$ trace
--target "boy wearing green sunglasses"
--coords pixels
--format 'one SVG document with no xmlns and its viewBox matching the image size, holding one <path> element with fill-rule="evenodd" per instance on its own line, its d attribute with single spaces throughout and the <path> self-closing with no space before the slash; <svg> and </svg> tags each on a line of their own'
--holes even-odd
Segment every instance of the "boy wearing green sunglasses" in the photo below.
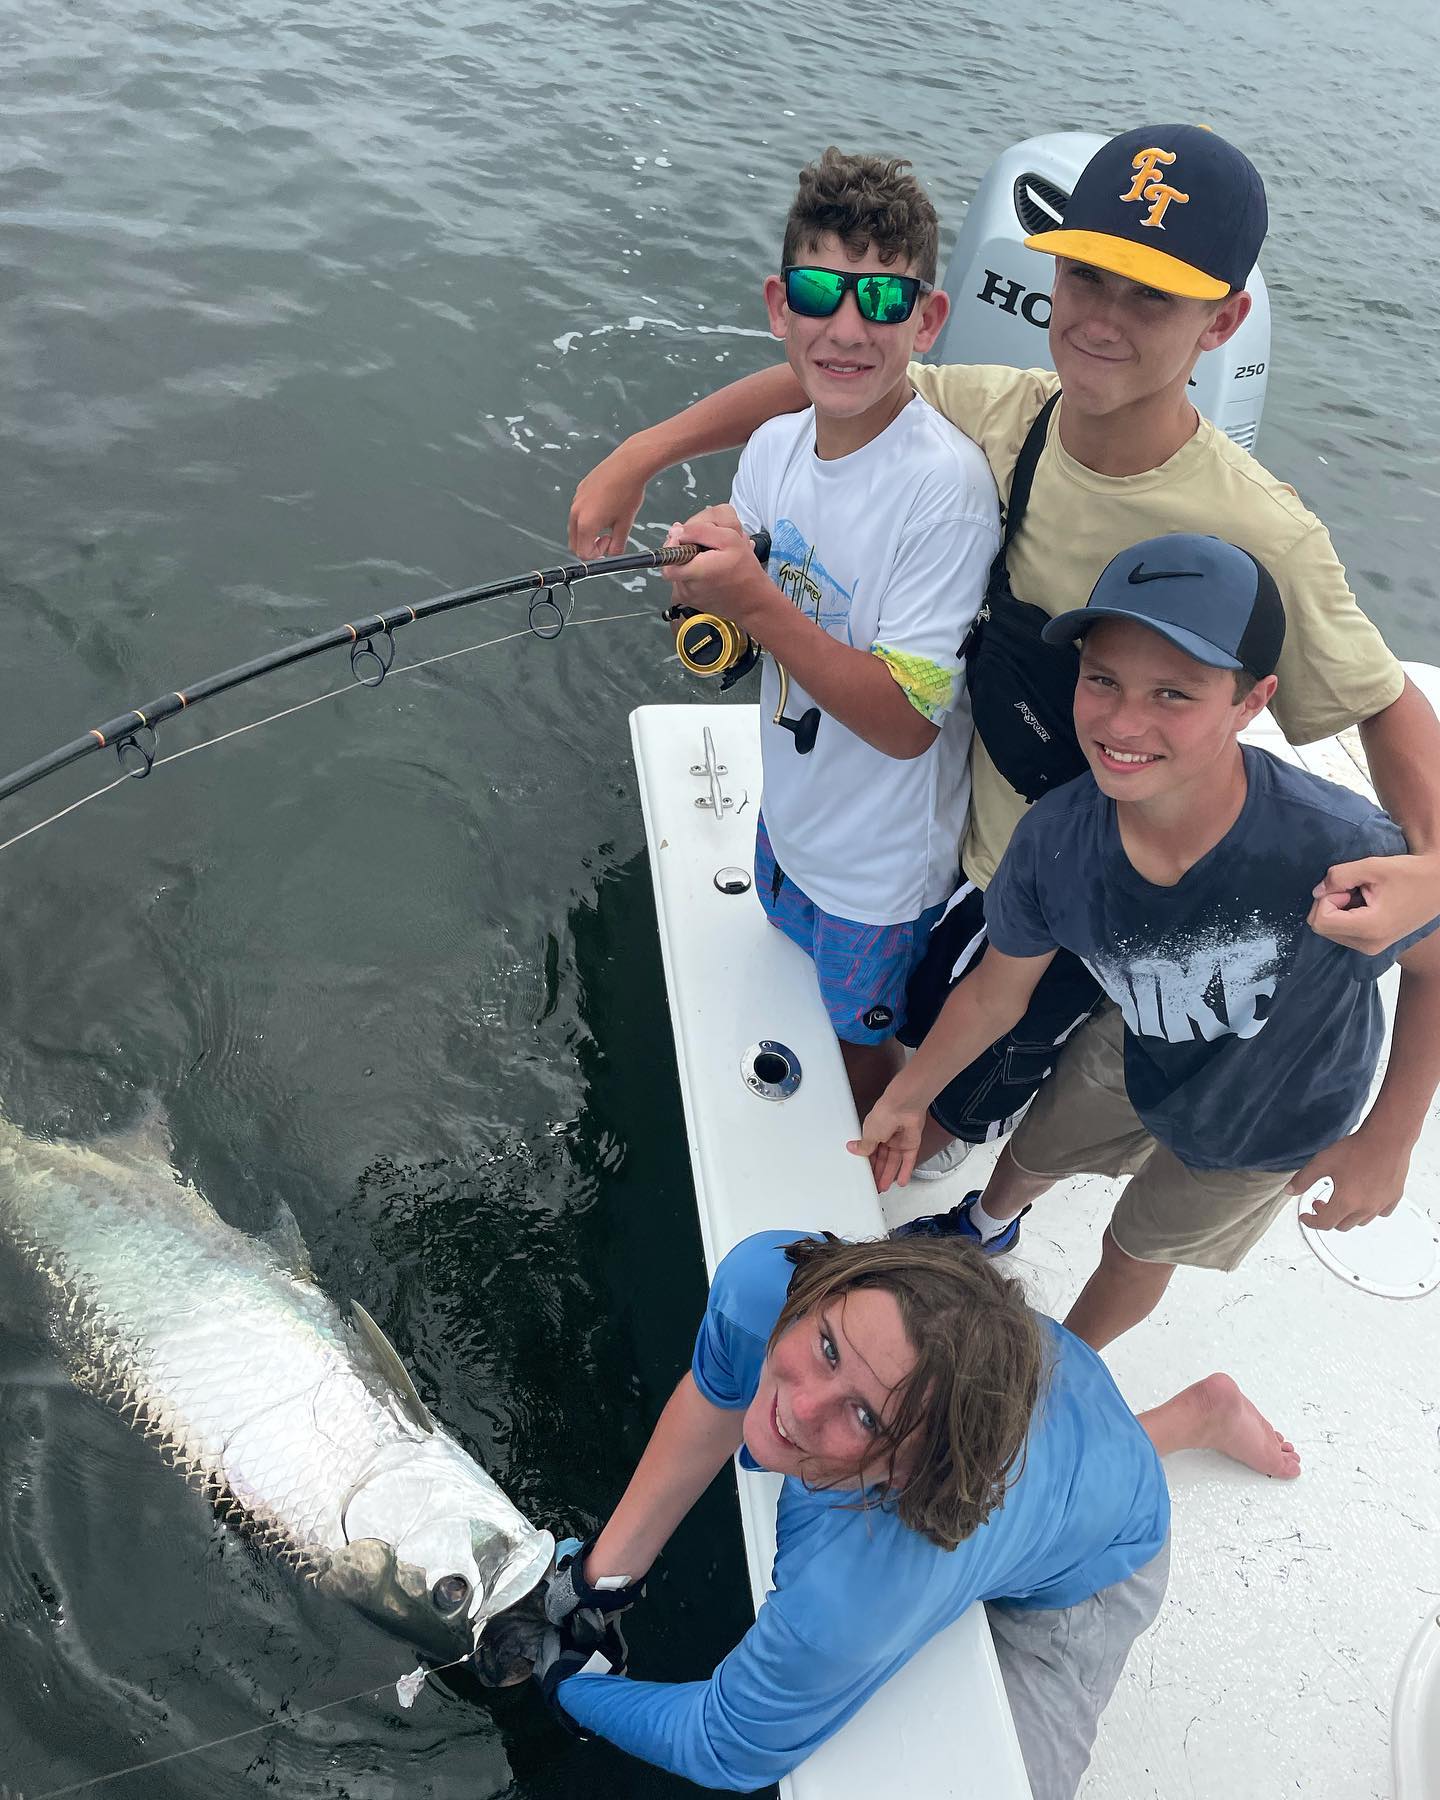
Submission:
<svg viewBox="0 0 1440 1800">
<path fill-rule="evenodd" d="M 995 485 L 978 446 L 914 393 L 907 365 L 936 340 L 949 302 L 934 286 L 939 220 L 905 162 L 829 150 L 805 171 L 787 222 L 780 271 L 763 285 L 769 321 L 810 404 L 761 427 L 744 450 L 729 505 L 709 508 L 670 533 L 670 541 L 699 542 L 708 552 L 674 574 L 677 604 L 733 619 L 771 654 L 762 677 L 761 724 L 764 794 L 757 830 L 756 887 L 770 921 L 811 956 L 862 1115 L 902 1062 L 896 1038 L 908 977 L 953 886 L 969 796 L 970 719 L 958 650 L 975 616 L 999 535 Z M 748 533 L 770 533 L 769 568 L 757 564 Z"/>
</svg>

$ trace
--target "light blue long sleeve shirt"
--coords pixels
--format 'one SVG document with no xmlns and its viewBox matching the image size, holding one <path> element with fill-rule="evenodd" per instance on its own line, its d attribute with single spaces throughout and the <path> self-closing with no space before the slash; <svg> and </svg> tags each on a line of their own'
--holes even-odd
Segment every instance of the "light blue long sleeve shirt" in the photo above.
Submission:
<svg viewBox="0 0 1440 1800">
<path fill-rule="evenodd" d="M 1028 1439 L 1022 1471 L 987 1522 L 952 1552 L 940 1549 L 878 1504 L 859 1511 L 854 1493 L 814 1492 L 787 1476 L 778 1506 L 774 1587 L 749 1631 L 706 1682 L 667 1684 L 596 1675 L 571 1677 L 558 1688 L 559 1702 L 580 1726 L 703 1787 L 745 1792 L 778 1780 L 846 1722 L 924 1643 L 977 1600 L 998 1599 L 1036 1608 L 1065 1608 L 1132 1574 L 1159 1552 L 1169 1529 L 1169 1500 L 1159 1459 L 1098 1356 L 1060 1326 L 1044 1318 L 1050 1365 Z M 718 1268 L 691 1361 L 699 1393 L 716 1406 L 742 1411 L 758 1390 L 769 1334 L 783 1305 L 792 1268 L 782 1250 L 804 1231 L 758 1233 L 735 1247 Z"/>
</svg>

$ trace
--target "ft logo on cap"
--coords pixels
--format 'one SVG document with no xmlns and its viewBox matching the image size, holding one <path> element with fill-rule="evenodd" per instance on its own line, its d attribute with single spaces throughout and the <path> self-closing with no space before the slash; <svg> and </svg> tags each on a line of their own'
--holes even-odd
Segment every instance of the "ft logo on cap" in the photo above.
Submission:
<svg viewBox="0 0 1440 1800">
<path fill-rule="evenodd" d="M 1190 196 L 1167 184 L 1162 178 L 1160 165 L 1173 165 L 1177 159 L 1176 154 L 1157 147 L 1142 149 L 1134 158 L 1132 165 L 1136 172 L 1130 190 L 1119 197 L 1125 202 L 1149 202 L 1152 210 L 1139 222 L 1142 226 L 1164 229 L 1163 216 L 1170 203 L 1186 204 Z"/>
</svg>

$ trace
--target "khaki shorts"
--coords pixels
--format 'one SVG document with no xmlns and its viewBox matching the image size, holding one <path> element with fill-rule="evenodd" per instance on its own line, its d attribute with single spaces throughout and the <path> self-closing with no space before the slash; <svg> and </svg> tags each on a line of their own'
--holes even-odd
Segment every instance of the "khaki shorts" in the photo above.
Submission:
<svg viewBox="0 0 1440 1800">
<path fill-rule="evenodd" d="M 1147 1131 L 1131 1106 L 1124 1084 L 1123 1023 L 1118 1008 L 1107 1001 L 1070 1041 L 1011 1138 L 1011 1155 L 1025 1173 L 1058 1178 L 1083 1173 L 1132 1177 L 1117 1202 L 1110 1224 L 1112 1238 L 1121 1250 L 1136 1260 L 1233 1270 L 1285 1207 L 1292 1171 L 1191 1170 Z"/>
</svg>

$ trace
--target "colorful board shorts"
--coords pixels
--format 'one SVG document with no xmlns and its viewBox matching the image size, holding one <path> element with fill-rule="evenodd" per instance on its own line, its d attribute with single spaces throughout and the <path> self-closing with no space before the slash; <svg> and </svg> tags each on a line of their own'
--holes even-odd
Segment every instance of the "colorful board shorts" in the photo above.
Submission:
<svg viewBox="0 0 1440 1800">
<path fill-rule="evenodd" d="M 931 929 L 944 908 L 936 904 L 911 922 L 878 926 L 836 917 L 816 906 L 776 863 L 762 814 L 757 827 L 755 871 L 756 889 L 769 922 L 809 955 L 814 963 L 827 1014 L 839 1040 L 855 1044 L 877 1044 L 894 1036 L 903 1019 L 906 985 L 912 970 L 924 951 Z"/>
<path fill-rule="evenodd" d="M 1295 1171 L 1192 1170 L 1148 1132 L 1129 1101 L 1124 1078 L 1124 1025 L 1118 1009 L 1108 1000 L 1072 1038 L 1009 1142 L 1016 1165 L 1030 1175 L 1060 1178 L 1082 1173 L 1131 1177 L 1117 1201 L 1109 1228 L 1119 1250 L 1139 1261 L 1233 1270 L 1290 1202 L 1287 1186 Z"/>
</svg>

